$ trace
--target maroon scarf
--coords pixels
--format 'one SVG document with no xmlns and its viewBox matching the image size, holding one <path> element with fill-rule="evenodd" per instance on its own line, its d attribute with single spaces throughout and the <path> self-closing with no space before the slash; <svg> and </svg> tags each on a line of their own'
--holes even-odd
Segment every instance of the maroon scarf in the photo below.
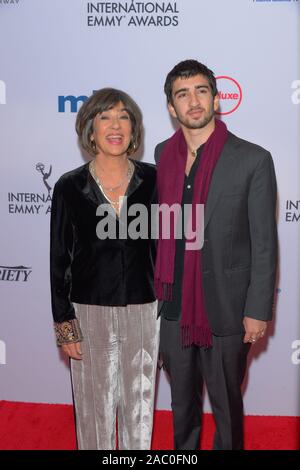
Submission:
<svg viewBox="0 0 300 470">
<path fill-rule="evenodd" d="M 202 281 L 202 261 L 201 250 L 185 250 L 182 289 L 182 313 L 181 318 L 182 344 L 186 346 L 194 345 L 208 347 L 212 345 L 212 334 L 207 318 Z M 163 150 L 159 161 L 157 173 L 158 195 L 159 204 L 166 204 L 170 206 L 176 203 L 181 205 L 183 192 L 187 154 L 187 145 L 182 131 L 180 128 L 168 141 Z M 221 121 L 216 119 L 214 130 L 205 144 L 201 154 L 200 163 L 195 176 L 191 218 L 195 212 L 196 204 L 206 204 L 210 184 L 214 169 L 227 138 L 228 133 L 226 125 Z M 172 291 L 174 280 L 174 269 L 176 242 L 175 237 L 175 222 L 174 220 L 170 238 L 162 239 L 160 225 L 160 232 L 155 270 L 155 287 L 157 298 L 161 300 L 170 300 L 172 296 Z"/>
</svg>

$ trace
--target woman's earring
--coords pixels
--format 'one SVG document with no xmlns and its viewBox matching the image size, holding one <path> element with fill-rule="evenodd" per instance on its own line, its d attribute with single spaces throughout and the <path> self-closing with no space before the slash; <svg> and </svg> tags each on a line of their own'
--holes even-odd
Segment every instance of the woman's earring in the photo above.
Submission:
<svg viewBox="0 0 300 470">
<path fill-rule="evenodd" d="M 137 147 L 135 142 L 132 140 L 131 139 L 129 146 L 127 150 L 127 155 L 129 155 L 133 154 L 136 150 Z"/>
<path fill-rule="evenodd" d="M 92 149 L 95 153 L 96 149 L 96 144 L 94 140 L 92 139 L 90 140 Z"/>
<path fill-rule="evenodd" d="M 132 137 L 130 144 L 130 148 L 134 154 L 134 151 L 135 153 L 137 147 L 136 143 L 133 139 Z"/>
</svg>

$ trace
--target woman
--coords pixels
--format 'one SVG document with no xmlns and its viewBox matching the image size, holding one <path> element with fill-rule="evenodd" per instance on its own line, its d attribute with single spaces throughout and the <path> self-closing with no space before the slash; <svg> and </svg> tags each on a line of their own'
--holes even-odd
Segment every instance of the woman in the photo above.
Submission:
<svg viewBox="0 0 300 470">
<path fill-rule="evenodd" d="M 153 286 L 153 274 L 155 243 L 150 237 L 130 237 L 126 231 L 133 219 L 128 213 L 134 204 L 142 204 L 149 215 L 151 203 L 156 202 L 156 171 L 153 165 L 136 161 L 129 158 L 139 147 L 141 139 L 142 119 L 140 110 L 134 101 L 124 92 L 107 87 L 94 93 L 82 106 L 77 116 L 76 129 L 82 148 L 95 158 L 90 162 L 62 176 L 55 185 L 52 204 L 51 223 L 51 281 L 52 307 L 58 344 L 71 359 L 71 374 L 76 416 L 77 439 L 79 449 L 116 449 L 116 416 L 118 420 L 118 435 L 119 449 L 150 449 L 151 441 L 154 392 L 158 347 L 159 323 Z M 147 236 L 151 229 L 149 225 Z"/>
</svg>

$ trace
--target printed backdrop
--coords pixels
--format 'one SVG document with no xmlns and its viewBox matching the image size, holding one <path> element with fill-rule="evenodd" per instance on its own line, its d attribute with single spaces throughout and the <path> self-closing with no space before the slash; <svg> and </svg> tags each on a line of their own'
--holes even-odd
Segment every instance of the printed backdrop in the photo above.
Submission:
<svg viewBox="0 0 300 470">
<path fill-rule="evenodd" d="M 276 300 L 276 314 L 267 338 L 252 350 L 249 371 L 245 384 L 245 410 L 247 414 L 284 415 L 299 415 L 300 368 L 299 293 L 300 269 L 299 237 L 300 233 L 300 143 L 299 124 L 300 96 L 299 39 L 300 1 L 227 0 L 115 1 L 90 2 L 82 0 L 0 0 L 0 155 L 0 237 L 0 399 L 32 402 L 71 403 L 71 389 L 67 362 L 56 347 L 52 325 L 49 282 L 49 221 L 53 185 L 61 174 L 84 163 L 85 159 L 79 148 L 74 128 L 76 113 L 80 105 L 93 91 L 106 86 L 121 88 L 133 96 L 143 110 L 145 131 L 143 148 L 140 156 L 144 161 L 153 162 L 154 146 L 174 132 L 167 110 L 163 89 L 166 74 L 179 60 L 195 58 L 205 63 L 216 72 L 220 92 L 222 117 L 231 131 L 270 150 L 275 161 L 279 192 L 278 217 L 280 245 L 280 267 Z M 159 380 L 156 408 L 170 409 L 169 385 L 162 371 Z M 206 398 L 205 410 L 210 409 Z"/>
</svg>

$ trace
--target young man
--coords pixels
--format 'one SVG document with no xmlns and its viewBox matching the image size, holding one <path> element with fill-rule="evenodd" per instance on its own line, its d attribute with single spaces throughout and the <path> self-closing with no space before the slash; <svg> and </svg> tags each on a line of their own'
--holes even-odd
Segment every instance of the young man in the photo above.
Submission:
<svg viewBox="0 0 300 470">
<path fill-rule="evenodd" d="M 271 320 L 277 257 L 277 236 L 275 215 L 276 197 L 276 182 L 272 158 L 269 152 L 230 133 L 223 122 L 214 117 L 219 104 L 216 82 L 213 72 L 204 65 L 194 60 L 186 60 L 176 65 L 167 76 L 165 86 L 169 112 L 178 121 L 180 128 L 172 137 L 156 146 L 155 157 L 158 168 L 159 204 L 189 204 L 193 211 L 198 204 L 204 204 L 204 243 L 201 250 L 189 250 L 184 238 L 159 239 L 155 278 L 157 295 L 160 300 L 161 328 L 161 356 L 171 380 L 171 386 L 175 449 L 198 449 L 202 411 L 202 387 L 205 380 L 216 424 L 214 449 L 243 449 L 243 406 L 241 386 L 245 374 L 248 349 L 263 337 L 267 328 L 267 321 Z"/>
</svg>

